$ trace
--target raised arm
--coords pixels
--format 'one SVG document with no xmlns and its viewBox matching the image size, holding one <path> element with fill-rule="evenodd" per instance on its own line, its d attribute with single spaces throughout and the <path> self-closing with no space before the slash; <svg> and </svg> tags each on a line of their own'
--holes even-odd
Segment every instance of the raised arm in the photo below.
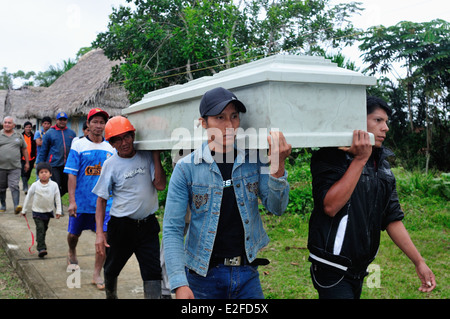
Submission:
<svg viewBox="0 0 450 319">
<path fill-rule="evenodd" d="M 161 151 L 152 151 L 152 157 L 154 165 L 155 173 L 155 177 L 153 181 L 153 184 L 158 191 L 163 191 L 166 187 L 166 175 L 164 170 L 162 166 L 160 155 Z"/>
<path fill-rule="evenodd" d="M 323 203 L 324 212 L 331 217 L 333 217 L 343 208 L 350 198 L 358 182 L 364 167 L 372 152 L 372 145 L 371 145 L 368 133 L 360 130 L 355 130 L 353 133 L 352 147 L 343 149 L 352 154 L 354 157 L 350 165 L 342 178 L 332 185 L 325 196 Z"/>
</svg>

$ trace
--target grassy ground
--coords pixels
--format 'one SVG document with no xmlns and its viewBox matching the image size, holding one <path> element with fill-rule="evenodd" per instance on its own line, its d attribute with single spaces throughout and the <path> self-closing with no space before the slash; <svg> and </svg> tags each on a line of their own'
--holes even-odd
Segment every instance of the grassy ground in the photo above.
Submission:
<svg viewBox="0 0 450 319">
<path fill-rule="evenodd" d="M 433 176 L 425 176 L 419 173 L 406 172 L 400 169 L 395 169 L 400 200 L 405 214 L 404 223 L 412 239 L 436 277 L 437 287 L 432 293 L 422 293 L 418 291 L 420 283 L 412 263 L 408 259 L 392 242 L 387 234 L 383 231 L 378 256 L 372 264 L 379 269 L 379 282 L 376 281 L 377 269 L 369 275 L 369 285 L 365 282 L 363 289 L 362 299 L 450 299 L 450 261 L 449 257 L 450 243 L 449 231 L 450 227 L 450 205 L 447 197 L 449 186 Z M 310 209 L 310 198 L 304 195 L 309 192 L 308 183 L 300 183 L 300 180 L 308 180 L 308 170 L 298 168 L 298 173 L 291 174 L 291 203 L 295 203 L 287 213 L 280 217 L 263 213 L 262 217 L 271 241 L 269 245 L 260 252 L 259 257 L 267 258 L 271 261 L 270 265 L 259 267 L 261 281 L 266 298 L 275 299 L 317 299 L 317 294 L 312 285 L 309 270 L 307 242 L 309 213 L 300 213 L 295 211 L 295 207 L 302 206 L 304 210 Z M 29 298 L 20 279 L 14 272 L 4 251 L 0 247 L 0 299 Z M 64 204 L 68 206 L 67 195 L 63 199 Z"/>
<path fill-rule="evenodd" d="M 390 299 L 425 298 L 446 299 L 450 298 L 449 234 L 448 230 L 438 229 L 425 229 L 420 231 L 410 231 L 411 236 L 417 247 L 436 276 L 437 287 L 432 293 L 422 293 L 418 291 L 420 284 L 413 265 L 391 240 L 387 234 L 383 232 L 379 253 L 372 265 L 379 266 L 379 286 L 375 280 L 375 269 L 371 274 L 369 285 L 373 288 L 368 288 L 366 280 L 361 298 L 370 299 Z M 306 247 L 308 222 L 307 218 L 297 215 L 281 216 L 264 216 L 267 231 L 272 241 L 258 256 L 268 258 L 271 262 L 268 266 L 260 267 L 260 276 L 266 298 L 280 299 L 317 299 L 317 294 L 312 284 L 309 269 L 311 263 L 307 261 L 309 253 Z"/>
<path fill-rule="evenodd" d="M 449 231 L 450 225 L 450 205 L 447 197 L 443 196 L 443 190 L 448 191 L 449 183 L 443 189 L 441 183 L 436 177 L 427 177 L 417 173 L 409 173 L 397 168 L 394 172 L 396 176 L 401 205 L 405 215 L 404 223 L 414 243 L 436 276 L 437 287 L 430 293 L 423 293 L 417 290 L 421 284 L 416 274 L 414 266 L 409 260 L 390 239 L 386 232 L 382 232 L 380 248 L 376 259 L 372 264 L 373 270 L 366 279 L 361 297 L 365 299 L 450 299 L 450 261 L 449 257 L 450 243 Z M 272 241 L 258 256 L 268 258 L 271 262 L 268 266 L 260 267 L 260 276 L 266 298 L 308 299 L 317 298 L 317 293 L 312 284 L 309 269 L 307 242 L 309 213 L 305 214 L 286 214 L 282 216 L 263 215 L 266 229 Z M 379 281 L 376 280 L 379 273 Z"/>
<path fill-rule="evenodd" d="M 30 298 L 24 284 L 20 278 L 16 273 L 11 265 L 7 255 L 2 247 L 0 247 L 0 299 L 25 299 Z"/>
</svg>

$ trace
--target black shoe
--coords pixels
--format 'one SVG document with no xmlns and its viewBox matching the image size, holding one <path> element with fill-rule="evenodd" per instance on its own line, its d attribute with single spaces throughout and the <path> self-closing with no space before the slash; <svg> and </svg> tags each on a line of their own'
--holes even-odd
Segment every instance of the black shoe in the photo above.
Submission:
<svg viewBox="0 0 450 319">
<path fill-rule="evenodd" d="M 44 249 L 43 249 L 39 251 L 38 256 L 38 257 L 42 258 L 47 255 L 47 251 Z"/>
</svg>

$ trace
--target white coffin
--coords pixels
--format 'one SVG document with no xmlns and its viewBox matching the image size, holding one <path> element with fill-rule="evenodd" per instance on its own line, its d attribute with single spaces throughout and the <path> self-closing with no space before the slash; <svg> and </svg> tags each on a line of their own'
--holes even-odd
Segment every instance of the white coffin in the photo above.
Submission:
<svg viewBox="0 0 450 319">
<path fill-rule="evenodd" d="M 138 149 L 185 150 L 198 148 L 206 138 L 206 131 L 198 124 L 200 99 L 206 91 L 221 86 L 233 92 L 246 106 L 247 112 L 241 115 L 241 129 L 238 133 L 238 143 L 245 143 L 245 147 L 263 149 L 267 148 L 267 135 L 270 130 L 281 130 L 293 148 L 339 146 L 351 146 L 353 130 L 358 129 L 366 130 L 366 86 L 376 85 L 376 78 L 338 67 L 332 62 L 321 57 L 276 55 L 223 71 L 212 76 L 203 77 L 184 84 L 153 91 L 145 95 L 142 100 L 123 110 L 123 114 L 128 117 L 136 129 L 136 145 Z"/>
</svg>

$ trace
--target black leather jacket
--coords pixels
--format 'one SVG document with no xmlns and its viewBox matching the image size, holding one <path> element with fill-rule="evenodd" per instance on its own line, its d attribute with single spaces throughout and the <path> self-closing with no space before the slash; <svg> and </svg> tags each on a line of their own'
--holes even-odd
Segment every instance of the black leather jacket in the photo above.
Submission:
<svg viewBox="0 0 450 319">
<path fill-rule="evenodd" d="M 350 199 L 342 209 L 333 217 L 326 215 L 323 210 L 323 200 L 329 188 L 343 176 L 354 157 L 349 154 L 336 148 L 323 148 L 316 152 L 311 159 L 311 167 L 314 203 L 314 209 L 310 219 L 309 227 L 308 248 L 310 252 L 309 261 L 356 278 L 360 278 L 366 274 L 366 269 L 376 256 L 379 247 L 381 230 L 385 230 L 390 222 L 403 219 L 404 215 L 400 207 L 396 187 L 395 178 L 386 159 L 389 156 L 395 155 L 389 150 L 384 148 L 376 149 L 366 164 L 356 187 Z"/>
</svg>

